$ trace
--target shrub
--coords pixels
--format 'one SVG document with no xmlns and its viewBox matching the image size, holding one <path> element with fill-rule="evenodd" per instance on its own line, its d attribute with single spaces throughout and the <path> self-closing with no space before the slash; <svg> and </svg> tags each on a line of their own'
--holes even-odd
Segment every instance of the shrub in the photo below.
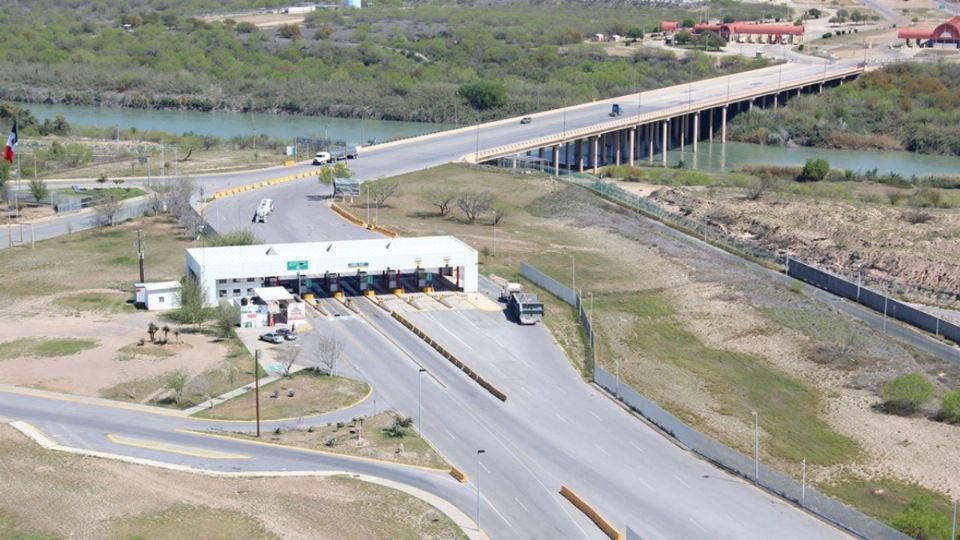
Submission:
<svg viewBox="0 0 960 540">
<path fill-rule="evenodd" d="M 910 209 L 901 213 L 901 219 L 911 224 L 920 224 L 928 222 L 934 219 L 934 215 L 919 209 Z"/>
<path fill-rule="evenodd" d="M 947 517 L 933 508 L 929 497 L 925 496 L 914 497 L 902 512 L 892 517 L 889 523 L 895 528 L 913 538 L 920 539 L 946 539 L 950 537 L 950 523 Z"/>
<path fill-rule="evenodd" d="M 943 421 L 951 423 L 960 423 L 960 390 L 956 390 L 944 397 L 939 416 Z"/>
<path fill-rule="evenodd" d="M 817 158 L 819 159 L 808 159 L 803 168 L 799 179 L 805 181 L 818 181 L 823 180 L 830 171 L 830 165 L 826 160 Z"/>
<path fill-rule="evenodd" d="M 469 102 L 474 109 L 481 110 L 495 109 L 504 106 L 507 100 L 506 89 L 502 84 L 496 82 L 485 80 L 475 82 L 463 85 L 458 89 L 458 94 Z"/>
<path fill-rule="evenodd" d="M 883 385 L 882 392 L 882 408 L 887 412 L 895 414 L 911 414 L 915 412 L 933 396 L 934 386 L 921 373 L 913 373 L 894 378 Z"/>
</svg>

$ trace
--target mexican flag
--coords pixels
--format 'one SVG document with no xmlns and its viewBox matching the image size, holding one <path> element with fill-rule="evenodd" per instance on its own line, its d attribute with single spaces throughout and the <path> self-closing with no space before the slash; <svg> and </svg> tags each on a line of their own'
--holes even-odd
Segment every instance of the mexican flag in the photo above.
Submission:
<svg viewBox="0 0 960 540">
<path fill-rule="evenodd" d="M 14 154 L 18 141 L 17 124 L 15 119 L 14 121 L 13 127 L 8 137 L 3 153 L 3 159 L 12 164 L 14 159 Z"/>
</svg>

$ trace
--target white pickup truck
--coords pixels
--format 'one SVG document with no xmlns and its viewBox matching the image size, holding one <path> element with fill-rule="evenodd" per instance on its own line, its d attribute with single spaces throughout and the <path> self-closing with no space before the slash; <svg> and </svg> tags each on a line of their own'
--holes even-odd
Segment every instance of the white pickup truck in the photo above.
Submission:
<svg viewBox="0 0 960 540">
<path fill-rule="evenodd" d="M 273 211 L 273 204 L 272 199 L 264 199 L 260 201 L 255 216 L 255 221 L 261 223 L 266 221 L 266 217 Z"/>
</svg>

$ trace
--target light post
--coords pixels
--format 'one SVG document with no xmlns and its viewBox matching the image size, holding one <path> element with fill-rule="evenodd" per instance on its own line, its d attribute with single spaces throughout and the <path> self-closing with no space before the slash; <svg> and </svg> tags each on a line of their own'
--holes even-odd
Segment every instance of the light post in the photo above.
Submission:
<svg viewBox="0 0 960 540">
<path fill-rule="evenodd" d="M 576 294 L 575 263 L 575 256 L 572 254 L 570 254 L 572 267 L 572 291 L 573 289 L 575 296 Z"/>
<path fill-rule="evenodd" d="M 755 421 L 755 483 L 758 483 L 759 479 L 759 416 L 757 411 L 752 411 Z"/>
<path fill-rule="evenodd" d="M 957 531 L 957 510 L 958 506 L 957 501 L 954 501 L 951 531 L 951 538 L 954 539 L 957 537 L 956 529 Z"/>
<path fill-rule="evenodd" d="M 259 379 L 258 375 L 259 367 L 259 362 L 261 350 L 256 348 L 254 358 L 254 370 L 253 374 L 255 381 L 255 392 L 256 414 L 256 436 L 260 438 L 260 411 L 259 402 L 260 404 L 259 395 Z"/>
<path fill-rule="evenodd" d="M 480 131 L 480 119 L 478 114 L 477 121 L 476 139 L 475 154 L 475 160 L 476 164 L 479 164 L 479 153 Z"/>
<path fill-rule="evenodd" d="M 422 435 L 422 374 L 427 370 L 423 368 L 420 368 L 418 374 L 418 418 L 417 422 L 418 430 L 418 435 Z"/>
<path fill-rule="evenodd" d="M 493 255 L 495 259 L 497 255 L 497 244 L 496 227 L 498 218 L 497 217 L 497 212 L 495 208 L 493 211 Z"/>
<path fill-rule="evenodd" d="M 485 449 L 477 449 L 477 500 L 476 519 L 478 532 L 480 529 L 480 503 L 481 499 L 480 482 L 480 456 L 485 453 Z"/>
<path fill-rule="evenodd" d="M 805 499 L 806 477 L 806 461 L 803 457 L 802 466 L 802 474 L 801 497 L 801 506 L 804 507 L 805 505 Z"/>
</svg>

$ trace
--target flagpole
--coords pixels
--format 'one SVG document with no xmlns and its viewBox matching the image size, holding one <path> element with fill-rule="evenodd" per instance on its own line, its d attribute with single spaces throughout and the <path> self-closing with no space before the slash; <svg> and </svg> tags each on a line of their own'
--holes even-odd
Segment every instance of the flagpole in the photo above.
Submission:
<svg viewBox="0 0 960 540">
<path fill-rule="evenodd" d="M 15 159 L 16 159 L 17 179 L 17 184 L 15 192 L 15 218 L 18 222 L 20 218 L 19 213 L 19 191 L 21 187 L 20 157 L 20 153 L 14 149 Z M 19 113 L 19 109 L 15 112 L 14 123 L 14 130 L 17 131 L 17 140 L 19 137 L 17 126 Z M 15 143 L 19 144 L 18 139 Z"/>
</svg>

